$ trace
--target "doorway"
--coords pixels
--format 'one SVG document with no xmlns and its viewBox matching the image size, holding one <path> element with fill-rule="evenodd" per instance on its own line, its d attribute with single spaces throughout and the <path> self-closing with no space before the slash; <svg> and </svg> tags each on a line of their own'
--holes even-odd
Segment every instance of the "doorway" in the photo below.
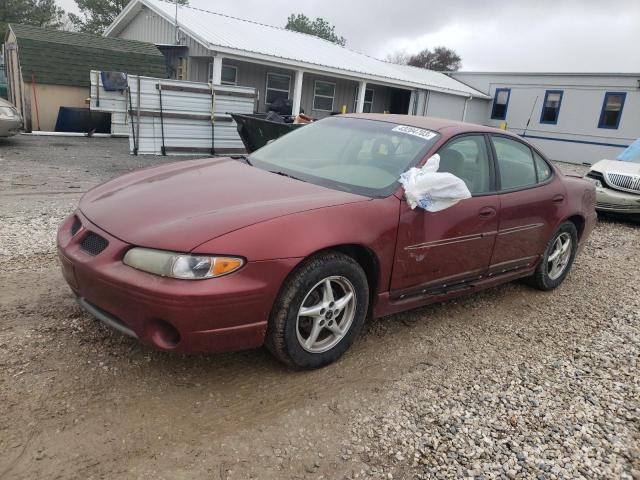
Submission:
<svg viewBox="0 0 640 480">
<path fill-rule="evenodd" d="M 389 96 L 389 113 L 394 114 L 403 114 L 407 116 L 409 108 L 411 96 L 411 90 L 406 90 L 391 88 Z"/>
</svg>

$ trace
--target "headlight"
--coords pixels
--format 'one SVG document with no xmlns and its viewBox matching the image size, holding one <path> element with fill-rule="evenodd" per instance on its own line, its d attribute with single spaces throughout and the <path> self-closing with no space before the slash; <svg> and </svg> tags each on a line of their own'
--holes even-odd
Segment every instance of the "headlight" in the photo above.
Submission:
<svg viewBox="0 0 640 480">
<path fill-rule="evenodd" d="M 588 176 L 588 174 L 584 176 L 583 179 L 588 181 L 592 183 L 597 187 L 595 188 L 602 188 L 602 182 L 598 179 Z"/>
<path fill-rule="evenodd" d="M 11 119 L 19 118 L 19 114 L 13 108 L 0 106 L 0 118 Z"/>
<path fill-rule="evenodd" d="M 127 252 L 123 260 L 125 264 L 140 270 L 161 276 L 180 279 L 193 280 L 212 278 L 222 276 L 233 272 L 244 266 L 244 260 L 240 258 L 196 255 L 170 252 L 145 248 L 136 247 Z"/>
</svg>

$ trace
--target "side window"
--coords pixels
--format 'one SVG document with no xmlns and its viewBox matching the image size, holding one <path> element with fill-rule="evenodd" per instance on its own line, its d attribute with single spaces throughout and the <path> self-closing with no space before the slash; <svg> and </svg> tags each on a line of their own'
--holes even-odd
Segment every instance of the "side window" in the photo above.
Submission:
<svg viewBox="0 0 640 480">
<path fill-rule="evenodd" d="M 538 182 L 531 149 L 525 145 L 517 141 L 505 137 L 493 136 L 492 141 L 495 149 L 500 181 L 500 186 L 502 190 L 507 190 L 534 185 Z"/>
<path fill-rule="evenodd" d="M 477 194 L 486 193 L 491 191 L 491 182 L 489 162 L 484 135 L 469 135 L 452 140 L 439 150 L 440 162 L 439 172 L 448 172 L 462 179 L 466 184 L 472 194 Z"/>
<path fill-rule="evenodd" d="M 507 111 L 510 95 L 510 89 L 498 88 L 495 92 L 494 100 L 492 110 L 491 119 L 506 120 Z"/>
<path fill-rule="evenodd" d="M 536 166 L 537 175 L 537 179 L 540 184 L 550 178 L 552 174 L 552 171 L 550 167 L 547 163 L 541 156 L 534 152 L 534 158 Z"/>
</svg>

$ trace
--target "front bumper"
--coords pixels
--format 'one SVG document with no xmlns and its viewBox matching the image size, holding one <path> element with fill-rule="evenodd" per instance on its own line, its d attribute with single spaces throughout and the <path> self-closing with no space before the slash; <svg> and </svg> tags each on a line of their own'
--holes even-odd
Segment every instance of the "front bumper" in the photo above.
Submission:
<svg viewBox="0 0 640 480">
<path fill-rule="evenodd" d="M 240 270 L 224 277 L 194 281 L 165 278 L 137 270 L 124 264 L 122 258 L 131 245 L 112 236 L 92 223 L 78 211 L 60 226 L 57 239 L 58 252 L 64 278 L 78 298 L 79 304 L 104 323 L 128 335 L 161 349 L 185 353 L 205 353 L 231 351 L 259 347 L 263 342 L 271 309 L 283 281 L 299 260 L 291 259 L 249 262 Z M 94 257 L 81 249 L 82 240 L 92 231 L 108 241 L 107 247 Z M 71 230 L 76 215 L 83 226 L 73 236 Z"/>
<path fill-rule="evenodd" d="M 600 211 L 617 213 L 640 214 L 640 194 L 629 193 L 616 190 L 606 187 L 598 187 L 596 190 L 596 209 Z"/>
<path fill-rule="evenodd" d="M 0 119 L 0 137 L 7 137 L 15 135 L 19 133 L 22 129 L 22 121 L 19 119 Z"/>
</svg>

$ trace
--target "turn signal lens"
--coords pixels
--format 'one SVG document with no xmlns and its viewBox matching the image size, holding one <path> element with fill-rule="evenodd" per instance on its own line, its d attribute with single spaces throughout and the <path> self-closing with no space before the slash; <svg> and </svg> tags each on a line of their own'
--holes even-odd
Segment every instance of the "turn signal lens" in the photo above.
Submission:
<svg viewBox="0 0 640 480">
<path fill-rule="evenodd" d="M 216 257 L 213 265 L 211 271 L 214 277 L 228 274 L 238 269 L 243 265 L 243 260 L 236 258 Z"/>
</svg>

